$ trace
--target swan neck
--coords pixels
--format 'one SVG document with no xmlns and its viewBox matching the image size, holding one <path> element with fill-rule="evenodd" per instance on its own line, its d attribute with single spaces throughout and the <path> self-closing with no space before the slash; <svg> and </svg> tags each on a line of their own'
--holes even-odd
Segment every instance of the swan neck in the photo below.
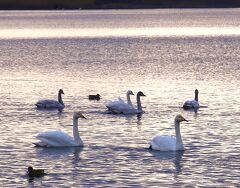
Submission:
<svg viewBox="0 0 240 188">
<path fill-rule="evenodd" d="M 58 96 L 58 102 L 62 104 L 63 105 L 65 104 L 63 103 L 61 93 L 59 91 Z"/>
<path fill-rule="evenodd" d="M 176 150 L 182 150 L 184 148 L 183 145 L 183 144 L 180 131 L 180 122 L 176 121 L 175 122 L 175 127 L 176 141 Z"/>
<path fill-rule="evenodd" d="M 74 117 L 73 118 L 73 135 L 75 143 L 79 146 L 83 145 L 83 143 L 80 137 L 78 127 L 78 118 Z"/>
<path fill-rule="evenodd" d="M 137 106 L 138 112 L 142 112 L 142 109 L 140 97 L 141 96 L 137 95 Z"/>
<path fill-rule="evenodd" d="M 198 92 L 195 92 L 195 100 L 198 101 Z"/>
<path fill-rule="evenodd" d="M 127 94 L 127 104 L 131 106 L 132 106 L 132 102 L 131 101 L 130 96 L 131 95 Z"/>
</svg>

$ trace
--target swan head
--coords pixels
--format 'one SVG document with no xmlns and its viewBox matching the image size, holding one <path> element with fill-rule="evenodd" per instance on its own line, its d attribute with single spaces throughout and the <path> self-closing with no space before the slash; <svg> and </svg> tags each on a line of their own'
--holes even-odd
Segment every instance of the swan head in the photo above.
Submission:
<svg viewBox="0 0 240 188">
<path fill-rule="evenodd" d="M 195 89 L 195 94 L 198 94 L 199 93 L 198 89 Z"/>
<path fill-rule="evenodd" d="M 128 90 L 127 93 L 127 95 L 134 95 L 134 93 L 130 90 Z"/>
<path fill-rule="evenodd" d="M 139 91 L 137 95 L 138 96 L 146 96 L 143 92 Z"/>
<path fill-rule="evenodd" d="M 178 122 L 187 121 L 183 116 L 179 114 L 179 116 L 178 114 L 175 118 L 175 122 Z"/>
<path fill-rule="evenodd" d="M 81 112 L 74 112 L 74 113 L 73 117 L 77 119 L 79 118 L 88 119 L 84 116 L 83 116 Z"/>
<path fill-rule="evenodd" d="M 63 90 L 61 88 L 59 91 L 59 94 L 64 94 Z"/>
</svg>

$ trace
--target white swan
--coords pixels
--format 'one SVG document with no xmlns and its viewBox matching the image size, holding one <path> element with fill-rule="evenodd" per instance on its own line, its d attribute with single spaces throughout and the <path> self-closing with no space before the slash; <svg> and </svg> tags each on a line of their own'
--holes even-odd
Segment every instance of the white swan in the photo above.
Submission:
<svg viewBox="0 0 240 188">
<path fill-rule="evenodd" d="M 197 89 L 195 91 L 195 99 L 193 100 L 188 100 L 183 104 L 183 108 L 186 109 L 196 109 L 200 107 L 199 103 L 198 102 L 198 93 L 199 93 Z"/>
<path fill-rule="evenodd" d="M 82 118 L 87 119 L 79 112 L 75 112 L 73 116 L 73 137 L 69 136 L 69 135 L 61 131 L 51 131 L 40 133 L 35 137 L 41 141 L 33 144 L 38 147 L 68 147 L 79 146 L 83 146 L 83 142 L 80 137 L 78 129 L 78 118 Z"/>
<path fill-rule="evenodd" d="M 141 114 L 143 112 L 140 98 L 142 96 L 147 96 L 141 91 L 140 90 L 137 94 L 136 98 L 137 102 L 137 108 L 127 109 L 125 109 L 121 112 L 124 114 Z"/>
<path fill-rule="evenodd" d="M 38 109 L 57 109 L 62 110 L 65 106 L 63 102 L 62 97 L 61 95 L 65 93 L 63 91 L 61 88 L 58 93 L 58 101 L 54 100 L 42 100 L 38 101 L 35 105 L 36 105 Z"/>
<path fill-rule="evenodd" d="M 121 113 L 122 110 L 131 109 L 133 109 L 133 107 L 130 97 L 130 95 L 134 95 L 132 91 L 130 90 L 128 90 L 126 94 L 127 98 L 127 103 L 119 97 L 118 100 L 109 102 L 106 106 L 108 109 L 109 110 L 115 113 Z"/>
<path fill-rule="evenodd" d="M 143 112 L 140 98 L 142 96 L 147 96 L 142 93 L 144 92 L 139 91 L 137 94 L 137 98 L 136 96 L 137 102 L 137 108 L 131 107 L 133 108 L 126 108 L 118 109 L 114 111 L 116 113 L 117 110 L 117 113 L 128 114 L 141 114 Z"/>
<path fill-rule="evenodd" d="M 184 150 L 184 146 L 182 140 L 180 132 L 180 122 L 184 121 L 188 121 L 185 118 L 180 115 L 177 115 L 175 118 L 175 131 L 176 137 L 168 136 L 164 136 L 158 135 L 153 138 L 150 142 L 150 146 L 149 148 L 154 150 L 167 151 L 171 151 Z"/>
</svg>

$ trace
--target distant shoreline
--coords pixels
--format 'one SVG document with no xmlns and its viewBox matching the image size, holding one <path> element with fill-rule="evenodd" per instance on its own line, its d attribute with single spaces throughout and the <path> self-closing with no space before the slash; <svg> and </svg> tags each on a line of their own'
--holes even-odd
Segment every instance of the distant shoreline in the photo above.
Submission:
<svg viewBox="0 0 240 188">
<path fill-rule="evenodd" d="M 240 0 L 181 0 L 67 0 L 69 1 L 61 0 L 34 0 L 36 1 L 28 0 L 0 0 L 0 10 L 59 10 L 63 9 L 70 10 L 76 10 L 81 9 L 85 10 L 98 9 L 155 9 L 188 8 L 240 8 Z"/>
</svg>

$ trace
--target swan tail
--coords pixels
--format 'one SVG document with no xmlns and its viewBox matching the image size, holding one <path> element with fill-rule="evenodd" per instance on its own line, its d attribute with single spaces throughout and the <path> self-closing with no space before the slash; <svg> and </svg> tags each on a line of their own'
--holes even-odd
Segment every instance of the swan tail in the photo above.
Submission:
<svg viewBox="0 0 240 188">
<path fill-rule="evenodd" d="M 120 114 L 123 113 L 109 106 L 105 106 L 109 109 L 108 110 L 115 114 Z"/>
<path fill-rule="evenodd" d="M 37 142 L 33 143 L 35 147 L 47 147 L 46 143 L 42 142 Z"/>
<path fill-rule="evenodd" d="M 38 108 L 44 108 L 43 104 L 39 103 L 37 103 L 34 105 Z"/>
</svg>

